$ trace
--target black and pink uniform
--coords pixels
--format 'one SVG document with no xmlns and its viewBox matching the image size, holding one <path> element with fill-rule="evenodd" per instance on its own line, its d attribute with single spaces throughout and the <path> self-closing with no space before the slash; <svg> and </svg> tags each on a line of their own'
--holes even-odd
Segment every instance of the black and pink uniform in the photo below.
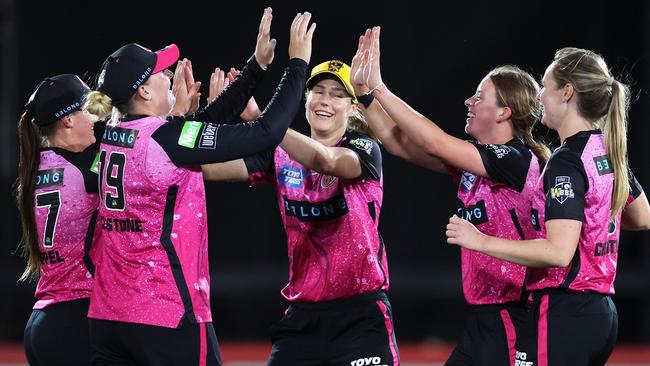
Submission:
<svg viewBox="0 0 650 366">
<path fill-rule="evenodd" d="M 93 166 L 98 146 L 94 145 L 78 153 L 59 148 L 45 148 L 40 151 L 40 160 L 35 185 L 34 209 L 38 242 L 41 258 L 41 269 L 35 295 L 37 300 L 25 330 L 24 339 L 26 353 L 30 365 L 71 364 L 86 365 L 90 363 L 87 319 L 88 299 L 91 295 L 94 267 L 89 255 L 95 230 L 98 203 L 96 170 Z"/>
<path fill-rule="evenodd" d="M 362 359 L 374 360 L 379 365 L 399 365 L 399 359 L 392 322 L 390 305 L 385 294 L 389 287 L 388 265 L 384 243 L 378 231 L 378 224 L 383 198 L 381 155 L 377 142 L 365 135 L 355 132 L 346 132 L 337 145 L 354 151 L 359 158 L 362 174 L 357 179 L 346 179 L 325 175 L 307 168 L 294 160 L 281 148 L 250 157 L 245 160 L 251 184 L 270 183 L 275 186 L 283 224 L 287 235 L 290 266 L 289 282 L 282 291 L 282 295 L 291 303 L 285 315 L 273 328 L 273 349 L 269 365 L 317 365 L 328 359 L 331 364 L 353 364 Z"/>
<path fill-rule="evenodd" d="M 208 121 L 231 121 L 241 113 L 264 72 L 252 57 L 237 79 L 206 109 L 191 116 L 162 119 L 151 116 L 127 116 L 115 127 L 107 127 L 100 148 L 99 158 L 100 202 L 98 231 L 99 261 L 89 312 L 94 364 L 136 363 L 143 365 L 169 364 L 180 365 L 217 365 L 221 363 L 210 311 L 210 279 L 208 263 L 208 237 L 205 192 L 201 165 L 232 160 L 267 150 L 280 142 L 296 112 L 302 96 L 307 64 L 298 58 L 290 60 L 282 80 L 272 100 L 259 118 L 253 122 L 232 124 L 217 124 Z"/>
<path fill-rule="evenodd" d="M 479 252 L 461 248 L 461 265 L 463 289 L 466 301 L 471 306 L 463 334 L 446 365 L 470 365 L 489 364 L 510 365 L 515 353 L 515 342 L 518 326 L 525 317 L 525 306 L 526 296 L 525 285 L 527 272 L 526 267 L 495 258 Z M 531 214 L 531 203 L 536 183 L 540 175 L 540 161 L 520 139 L 513 139 L 502 145 L 474 143 L 480 154 L 488 176 L 482 177 L 466 172 L 452 171 L 458 185 L 457 215 L 471 222 L 484 234 L 514 240 L 535 238 L 535 231 L 526 223 Z"/>
<path fill-rule="evenodd" d="M 599 130 L 583 131 L 565 139 L 564 143 L 554 152 L 538 184 L 531 224 L 538 230 L 538 237 L 546 237 L 544 222 L 555 219 L 568 219 L 582 222 L 582 227 L 575 254 L 569 266 L 562 268 L 553 267 L 532 269 L 527 288 L 533 293 L 533 307 L 526 323 L 524 336 L 518 339 L 516 360 L 518 364 L 527 366 L 568 365 L 604 365 L 612 351 L 617 333 L 617 312 L 610 295 L 614 294 L 614 281 L 616 274 L 621 211 L 611 218 L 612 193 L 614 180 L 613 169 L 606 151 L 603 134 Z M 632 188 L 630 202 L 641 194 L 643 190 L 629 170 L 630 184 Z"/>
</svg>

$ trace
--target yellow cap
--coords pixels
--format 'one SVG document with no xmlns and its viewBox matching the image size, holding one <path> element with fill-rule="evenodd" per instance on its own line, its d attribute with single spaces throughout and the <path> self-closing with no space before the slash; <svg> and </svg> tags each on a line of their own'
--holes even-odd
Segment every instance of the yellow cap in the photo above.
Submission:
<svg viewBox="0 0 650 366">
<path fill-rule="evenodd" d="M 306 85 L 308 89 L 312 87 L 315 81 L 317 76 L 325 74 L 330 74 L 340 81 L 348 93 L 356 104 L 357 101 L 354 89 L 350 81 L 351 67 L 339 60 L 330 60 L 319 64 L 312 69 L 309 77 L 306 82 Z"/>
</svg>

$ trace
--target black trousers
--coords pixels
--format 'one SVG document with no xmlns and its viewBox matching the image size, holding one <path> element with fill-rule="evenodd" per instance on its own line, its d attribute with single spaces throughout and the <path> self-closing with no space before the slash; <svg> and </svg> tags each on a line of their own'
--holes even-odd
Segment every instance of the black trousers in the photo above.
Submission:
<svg viewBox="0 0 650 366">
<path fill-rule="evenodd" d="M 604 365 L 611 354 L 617 337 L 618 321 L 616 308 L 610 296 L 592 292 L 582 293 L 575 293 L 557 289 L 552 289 L 533 292 L 533 305 L 516 345 L 516 361 L 519 366 L 567 366 L 572 365 L 599 366 Z"/>
<path fill-rule="evenodd" d="M 90 365 L 90 352 L 87 315 L 89 303 L 87 298 L 53 304 L 41 310 L 34 310 L 29 319 L 24 332 L 24 346 L 29 366 L 47 366 Z"/>
<path fill-rule="evenodd" d="M 515 353 L 515 342 L 520 328 L 529 313 L 523 305 L 516 303 L 471 306 L 466 320 L 464 331 L 459 341 L 445 365 L 450 366 L 465 366 L 476 365 L 493 366 L 512 366 Z"/>
<path fill-rule="evenodd" d="M 212 323 L 194 323 L 184 320 L 178 328 L 169 328 L 140 324 L 93 319 L 89 319 L 92 365 L 117 365 L 160 366 L 164 365 L 175 366 L 221 366 L 221 358 L 218 344 Z"/>
<path fill-rule="evenodd" d="M 383 291 L 366 293 L 345 299 L 314 303 L 295 303 L 289 306 L 283 318 L 272 326 L 272 351 L 268 364 L 272 366 L 297 366 L 334 365 L 339 366 L 384 365 L 399 366 L 399 356 L 393 326 L 391 307 Z"/>
</svg>

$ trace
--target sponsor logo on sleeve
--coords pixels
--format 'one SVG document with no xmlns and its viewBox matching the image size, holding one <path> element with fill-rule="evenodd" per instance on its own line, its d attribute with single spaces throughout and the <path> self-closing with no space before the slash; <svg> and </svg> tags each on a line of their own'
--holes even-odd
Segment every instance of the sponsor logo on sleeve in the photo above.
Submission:
<svg viewBox="0 0 650 366">
<path fill-rule="evenodd" d="M 199 141 L 198 148 L 203 149 L 216 149 L 216 140 L 218 129 L 218 125 L 211 123 L 206 123 L 203 128 Z"/>
<path fill-rule="evenodd" d="M 138 130 L 131 129 L 118 127 L 111 127 L 107 126 L 104 132 L 102 142 L 106 144 L 120 147 L 133 148 L 137 139 Z"/>
<path fill-rule="evenodd" d="M 574 192 L 570 181 L 570 177 L 566 176 L 556 176 L 555 179 L 555 184 L 550 190 L 550 194 L 551 198 L 557 201 L 558 203 L 563 204 L 566 200 L 570 198 L 574 198 Z"/>
<path fill-rule="evenodd" d="M 486 147 L 492 151 L 497 157 L 499 159 L 508 154 L 511 150 L 510 146 L 505 145 L 501 145 L 487 144 Z"/>
<path fill-rule="evenodd" d="M 35 180 L 35 189 L 44 188 L 54 186 L 63 186 L 64 168 L 53 168 L 55 169 L 41 170 L 38 171 Z"/>
<path fill-rule="evenodd" d="M 358 149 L 366 152 L 366 154 L 370 155 L 372 151 L 373 142 L 370 140 L 363 138 L 358 138 L 351 140 L 349 143 L 353 146 Z"/>
<path fill-rule="evenodd" d="M 283 165 L 279 174 L 278 175 L 278 182 L 286 186 L 294 188 L 298 188 L 302 186 L 306 174 L 305 170 L 301 168 L 288 165 Z"/>
<path fill-rule="evenodd" d="M 199 135 L 203 126 L 203 122 L 191 121 L 186 121 L 183 126 L 181 133 L 178 140 L 178 145 L 183 146 L 189 148 L 193 148 L 196 146 L 196 142 Z"/>
<path fill-rule="evenodd" d="M 607 155 L 603 155 L 603 156 L 594 157 L 593 159 L 598 173 L 600 176 L 613 173 L 613 170 L 611 164 Z"/>
<path fill-rule="evenodd" d="M 476 181 L 477 180 L 477 176 L 472 174 L 468 172 L 463 172 L 461 176 L 460 183 L 460 187 L 463 191 L 467 192 L 471 190 L 473 185 Z"/>
<path fill-rule="evenodd" d="M 95 156 L 90 168 L 90 171 L 96 174 L 99 174 L 99 155 L 100 157 L 99 151 Z"/>
</svg>

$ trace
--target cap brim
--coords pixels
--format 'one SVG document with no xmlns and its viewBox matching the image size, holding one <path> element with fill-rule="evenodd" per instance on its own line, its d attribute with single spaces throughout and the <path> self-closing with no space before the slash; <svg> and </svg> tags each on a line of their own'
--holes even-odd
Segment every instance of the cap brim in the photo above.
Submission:
<svg viewBox="0 0 650 366">
<path fill-rule="evenodd" d="M 173 65 L 179 59 L 180 53 L 178 47 L 174 44 L 172 44 L 160 50 L 155 52 L 157 59 L 156 64 L 152 73 L 153 74 L 157 73 L 166 69 Z"/>
<path fill-rule="evenodd" d="M 352 98 L 356 103 L 356 97 L 355 93 L 347 83 L 337 74 L 327 70 L 323 70 L 312 75 L 307 79 L 306 84 L 307 88 L 310 89 L 319 81 L 326 78 L 330 78 L 338 80 L 344 87 L 346 91 Z"/>
</svg>

